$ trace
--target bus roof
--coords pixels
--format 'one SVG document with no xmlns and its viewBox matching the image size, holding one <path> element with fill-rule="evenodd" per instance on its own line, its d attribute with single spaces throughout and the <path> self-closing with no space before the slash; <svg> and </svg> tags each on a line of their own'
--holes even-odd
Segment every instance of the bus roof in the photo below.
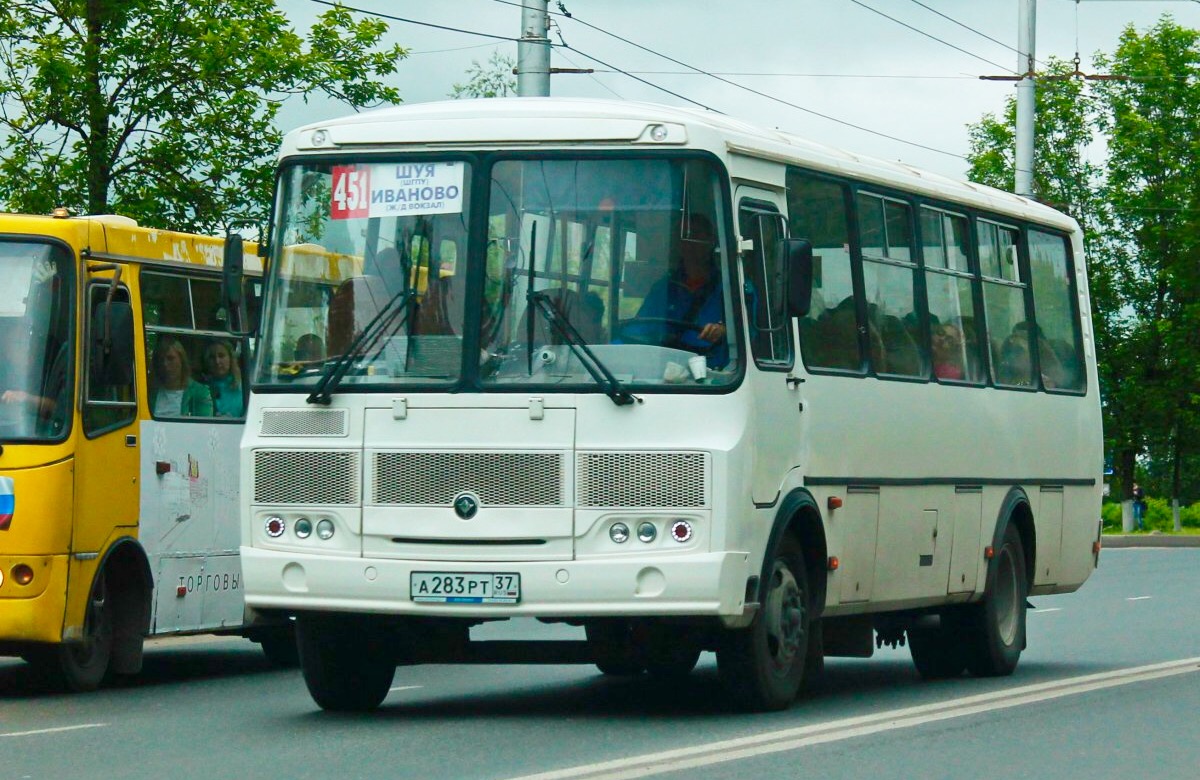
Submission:
<svg viewBox="0 0 1200 780">
<path fill-rule="evenodd" d="M 86 249 L 95 255 L 158 262 L 203 265 L 218 268 L 222 265 L 224 238 L 138 226 L 134 219 L 117 215 L 99 215 L 64 217 L 0 213 L 0 234 L 22 234 L 54 237 L 66 241 L 78 249 Z M 257 254 L 257 245 L 247 241 L 244 245 L 244 269 L 250 273 L 261 273 L 261 261 Z"/>
<path fill-rule="evenodd" d="M 1071 231 L 1078 230 L 1074 220 L 1049 207 L 1026 198 L 980 184 L 958 180 L 899 162 L 879 159 L 816 143 L 791 133 L 761 127 L 711 111 L 647 103 L 594 99 L 558 98 L 507 98 L 443 101 L 386 108 L 307 125 L 285 135 L 281 156 L 338 151 L 377 152 L 400 144 L 410 148 L 519 147 L 550 144 L 637 148 L 703 148 L 722 156 L 737 155 L 797 165 L 1040 222 Z M 668 132 L 664 141 L 651 138 L 649 130 L 663 124 Z"/>
</svg>

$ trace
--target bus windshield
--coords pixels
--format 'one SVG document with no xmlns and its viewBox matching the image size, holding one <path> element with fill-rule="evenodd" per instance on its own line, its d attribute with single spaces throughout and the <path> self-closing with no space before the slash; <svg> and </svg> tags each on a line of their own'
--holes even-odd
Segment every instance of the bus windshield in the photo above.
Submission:
<svg viewBox="0 0 1200 780">
<path fill-rule="evenodd" d="M 73 264 L 66 252 L 49 243 L 0 239 L 0 350 L 4 351 L 0 365 L 0 441 L 44 441 L 61 439 L 68 434 L 71 418 L 72 379 L 71 358 Z"/>
<path fill-rule="evenodd" d="M 343 391 L 356 385 L 449 386 L 465 381 L 485 390 L 540 386 L 549 389 L 613 392 L 616 387 L 707 386 L 734 381 L 740 354 L 727 323 L 735 322 L 724 221 L 725 195 L 715 164 L 699 157 L 511 157 L 491 161 L 486 194 L 470 192 L 477 162 L 466 159 L 390 158 L 357 164 L 313 163 L 292 165 L 284 171 L 271 291 L 258 381 L 264 384 L 314 386 L 332 372 Z"/>
</svg>

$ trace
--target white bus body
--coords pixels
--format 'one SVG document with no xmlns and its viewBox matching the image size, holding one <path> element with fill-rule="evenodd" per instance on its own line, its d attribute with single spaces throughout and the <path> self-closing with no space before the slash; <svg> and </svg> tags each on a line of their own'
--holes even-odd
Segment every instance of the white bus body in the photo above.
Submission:
<svg viewBox="0 0 1200 780">
<path fill-rule="evenodd" d="M 318 704 L 333 709 L 371 709 L 385 697 L 395 664 L 432 660 L 592 661 L 607 673 L 686 674 L 701 650 L 714 650 L 733 697 L 750 708 L 783 708 L 826 655 L 863 655 L 908 633 L 917 667 L 927 676 L 1010 673 L 1023 647 L 1025 596 L 1074 591 L 1098 562 L 1101 449 L 1100 409 L 1080 230 L 1071 218 L 1021 197 L 824 147 L 703 112 L 634 103 L 553 99 L 509 99 L 406 106 L 301 128 L 285 137 L 258 364 L 242 447 L 242 566 L 248 607 L 297 616 L 306 682 Z M 469 625 L 519 615 L 585 625 L 588 642 L 492 646 L 467 640 Z M 704 244 L 704 222 L 716 227 L 714 291 L 698 293 L 673 262 L 688 241 Z M 706 355 L 707 374 L 697 380 L 687 365 L 697 352 Z M 328 353 L 301 355 L 301 337 L 314 337 Z M 337 362 L 364 330 L 356 359 Z M 586 346 L 555 327 L 565 319 Z M 702 339 L 706 317 L 721 327 Z"/>
</svg>

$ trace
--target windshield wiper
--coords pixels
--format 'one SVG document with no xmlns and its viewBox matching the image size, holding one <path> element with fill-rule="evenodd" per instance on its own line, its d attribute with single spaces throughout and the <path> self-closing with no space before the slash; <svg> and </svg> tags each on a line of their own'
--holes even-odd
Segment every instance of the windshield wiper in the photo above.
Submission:
<svg viewBox="0 0 1200 780">
<path fill-rule="evenodd" d="M 412 287 L 406 287 L 390 299 L 350 343 L 342 355 L 329 364 L 312 393 L 307 397 L 306 402 L 312 404 L 329 405 L 334 392 L 353 362 L 374 349 L 386 331 L 393 333 L 408 319 L 409 303 L 413 297 Z"/>
<path fill-rule="evenodd" d="M 535 308 L 545 319 L 553 331 L 557 333 L 579 359 L 585 369 L 616 405 L 621 406 L 635 403 L 642 403 L 642 399 L 629 393 L 607 367 L 591 350 L 582 336 L 551 300 L 544 291 L 530 291 L 527 295 L 528 304 Z"/>
</svg>

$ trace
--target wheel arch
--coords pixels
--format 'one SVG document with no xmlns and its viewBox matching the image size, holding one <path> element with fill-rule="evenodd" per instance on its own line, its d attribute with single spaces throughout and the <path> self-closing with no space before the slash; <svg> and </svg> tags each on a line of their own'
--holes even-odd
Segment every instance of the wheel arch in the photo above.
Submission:
<svg viewBox="0 0 1200 780">
<path fill-rule="evenodd" d="M 109 596 L 113 601 L 114 634 L 111 666 L 114 673 L 133 674 L 140 671 L 142 663 L 143 640 L 150 627 L 153 575 L 144 549 L 134 537 L 125 536 L 117 539 L 109 546 L 97 568 L 97 577 L 102 572 L 107 578 Z"/>
<path fill-rule="evenodd" d="M 1026 586 L 1032 588 L 1036 559 L 1036 529 L 1030 500 L 1022 487 L 1016 486 L 1010 488 L 1001 504 L 995 525 L 991 544 L 994 551 L 1002 545 L 1006 527 L 1010 523 L 1016 527 L 1021 539 L 1025 568 Z"/>
<path fill-rule="evenodd" d="M 791 533 L 801 545 L 817 616 L 822 611 L 826 600 L 827 576 L 827 543 L 823 522 L 818 503 L 807 489 L 797 488 L 787 494 L 780 503 L 765 550 L 763 565 L 764 574 L 759 578 L 758 601 L 762 602 L 767 581 L 766 568 L 770 561 L 770 553 L 785 533 Z"/>
</svg>

